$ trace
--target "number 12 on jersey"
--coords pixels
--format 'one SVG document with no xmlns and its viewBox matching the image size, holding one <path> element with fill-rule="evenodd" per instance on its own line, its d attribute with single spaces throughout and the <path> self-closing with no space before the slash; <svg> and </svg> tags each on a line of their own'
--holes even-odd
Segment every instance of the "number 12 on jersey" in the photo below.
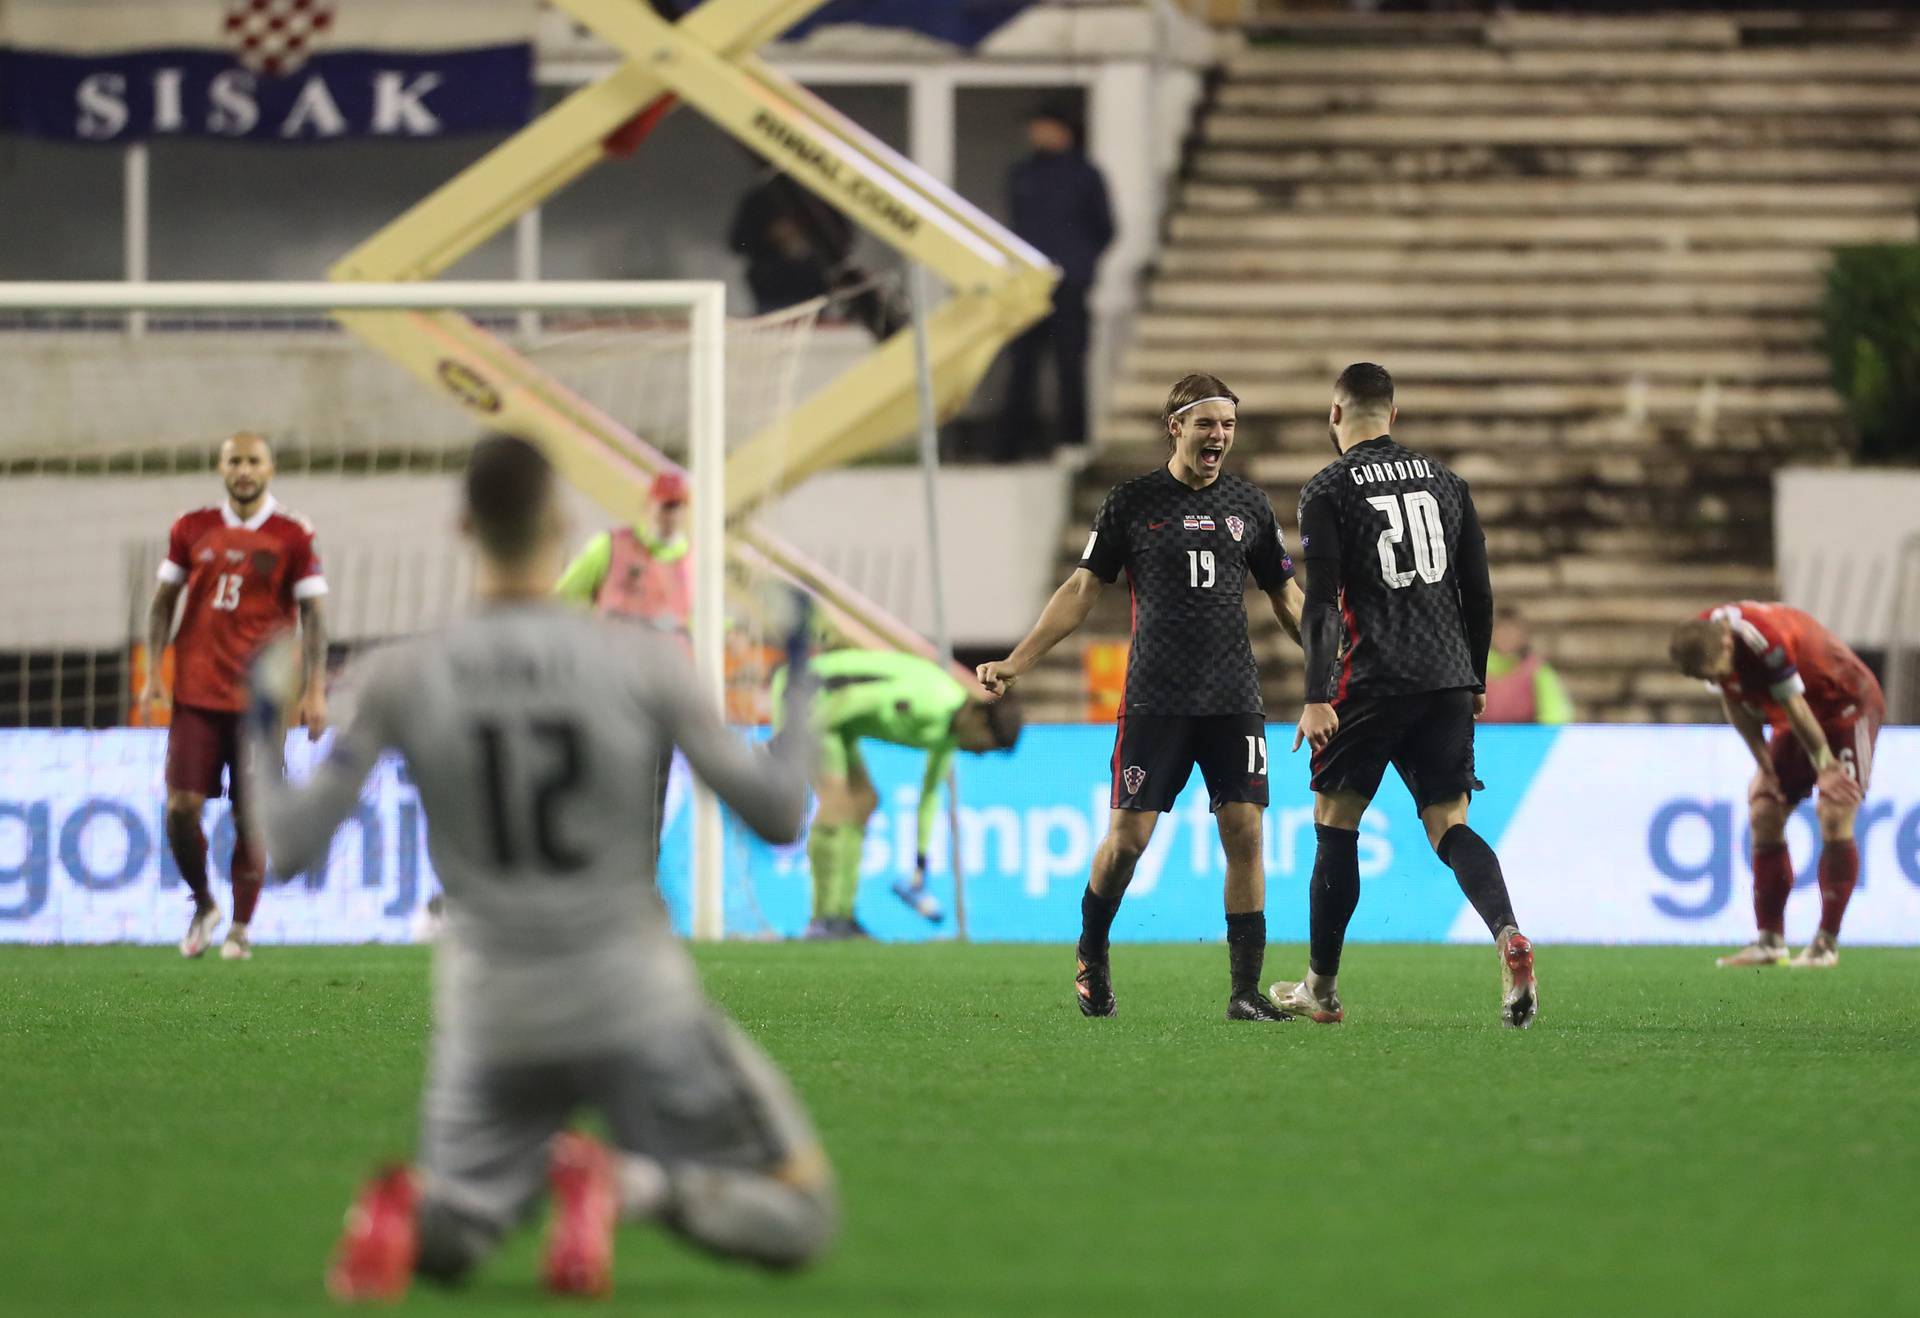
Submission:
<svg viewBox="0 0 1920 1318">
<path fill-rule="evenodd" d="M 1366 502 L 1386 515 L 1388 524 L 1378 538 L 1378 554 L 1385 583 L 1392 589 L 1405 588 L 1417 578 L 1428 584 L 1437 584 L 1444 579 L 1448 566 L 1448 555 L 1443 523 L 1437 499 L 1429 491 L 1418 490 L 1399 495 L 1371 496 Z M 1403 570 L 1399 567 L 1395 546 L 1411 538 L 1415 567 Z"/>
</svg>

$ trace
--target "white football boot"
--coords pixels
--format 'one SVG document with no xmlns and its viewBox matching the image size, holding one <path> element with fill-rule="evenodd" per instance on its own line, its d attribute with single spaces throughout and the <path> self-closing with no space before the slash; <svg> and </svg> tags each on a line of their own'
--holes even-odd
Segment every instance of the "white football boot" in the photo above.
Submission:
<svg viewBox="0 0 1920 1318">
<path fill-rule="evenodd" d="M 178 946 L 182 956 L 190 959 L 202 956 L 210 945 L 222 919 L 222 912 L 216 903 L 210 902 L 203 907 L 196 906 L 187 931 Z"/>
<path fill-rule="evenodd" d="M 1816 933 L 1815 937 L 1802 952 L 1794 956 L 1788 963 L 1791 968 L 1832 968 L 1838 964 L 1837 939 L 1823 930 Z"/>
<path fill-rule="evenodd" d="M 237 922 L 230 927 L 220 951 L 221 959 L 227 961 L 239 961 L 250 960 L 252 956 L 250 933 L 247 925 Z"/>
<path fill-rule="evenodd" d="M 1316 994 L 1306 981 L 1296 982 L 1277 982 L 1269 986 L 1268 997 L 1275 1007 L 1289 1016 L 1324 1024 L 1338 1023 L 1344 1020 L 1344 1012 L 1336 990 L 1329 987 L 1323 996 Z"/>
<path fill-rule="evenodd" d="M 1731 954 L 1717 958 L 1716 965 L 1725 968 L 1759 967 L 1787 963 L 1790 957 L 1790 952 L 1782 935 L 1763 931 L 1754 942 Z"/>
</svg>

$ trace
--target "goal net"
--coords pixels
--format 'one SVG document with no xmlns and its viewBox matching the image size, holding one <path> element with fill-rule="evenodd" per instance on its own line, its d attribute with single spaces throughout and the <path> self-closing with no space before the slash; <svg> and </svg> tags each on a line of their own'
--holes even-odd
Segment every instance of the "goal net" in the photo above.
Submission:
<svg viewBox="0 0 1920 1318">
<path fill-rule="evenodd" d="M 473 441 L 496 429 L 544 440 L 562 472 L 573 541 L 643 517 L 652 476 L 675 466 L 692 469 L 696 662 L 737 723 L 760 722 L 777 640 L 763 598 L 793 582 L 825 597 L 825 614 L 858 641 L 891 622 L 744 517 L 725 530 L 727 450 L 776 431 L 802 391 L 817 304 L 723 325 L 717 283 L 564 285 L 0 285 L 0 558 L 9 568 L 0 581 L 0 939 L 172 941 L 184 905 L 162 826 L 165 703 L 143 711 L 135 698 L 153 664 L 169 686 L 171 653 L 148 654 L 145 623 L 170 524 L 182 512 L 226 499 L 214 462 L 222 440 L 242 430 L 267 437 L 277 466 L 271 496 L 313 523 L 330 588 L 325 605 L 335 723 L 351 711 L 354 654 L 441 625 L 468 605 L 473 568 L 454 528 L 458 472 Z M 384 765 L 324 870 L 270 886 L 253 928 L 263 941 L 406 939 L 433 888 L 417 801 L 396 764 Z M 674 776 L 662 862 L 662 891 L 699 935 L 766 930 L 762 899 L 749 882 L 726 882 L 739 833 L 695 800 L 683 770 Z M 215 883 L 225 883 L 233 830 L 223 801 L 209 803 L 206 824 Z M 296 736 L 289 750 L 295 771 L 316 752 Z"/>
</svg>

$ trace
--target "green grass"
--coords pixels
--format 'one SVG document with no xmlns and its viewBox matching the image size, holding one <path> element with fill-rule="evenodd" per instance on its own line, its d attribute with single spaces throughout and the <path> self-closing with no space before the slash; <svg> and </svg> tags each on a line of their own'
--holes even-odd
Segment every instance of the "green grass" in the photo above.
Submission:
<svg viewBox="0 0 1920 1318">
<path fill-rule="evenodd" d="M 636 1228 L 620 1239 L 618 1307 L 651 1314 L 1177 1314 L 1234 1311 L 1285 1314 L 1747 1315 L 1759 1309 L 1876 1316 L 1920 1312 L 1920 1270 L 1911 1253 L 1920 1208 L 1920 954 L 1849 949 L 1837 973 L 1717 972 L 1701 950 L 1542 949 L 1545 1013 L 1526 1035 L 1497 1028 L 1494 961 L 1486 949 L 1356 946 L 1348 955 L 1344 1027 L 1230 1025 L 1221 1020 L 1223 948 L 1120 948 L 1115 956 L 1122 1017 L 1084 1022 L 1070 1004 L 1070 954 L 1059 948 L 739 946 L 700 950 L 710 989 L 787 1068 L 810 1103 L 841 1174 L 849 1219 L 839 1251 L 809 1275 L 777 1279 L 707 1261 L 670 1239 Z M 0 1309 L 10 1314 L 328 1312 L 318 1279 L 348 1197 L 373 1160 L 411 1148 L 426 1025 L 426 954 L 415 949 L 264 949 L 250 965 L 186 964 L 165 950 L 0 949 Z M 418 1289 L 414 1308 L 500 1314 L 550 1307 L 534 1286 L 537 1239 L 527 1234 L 454 1298 Z M 1301 951 L 1275 948 L 1270 965 L 1294 970 Z"/>
</svg>

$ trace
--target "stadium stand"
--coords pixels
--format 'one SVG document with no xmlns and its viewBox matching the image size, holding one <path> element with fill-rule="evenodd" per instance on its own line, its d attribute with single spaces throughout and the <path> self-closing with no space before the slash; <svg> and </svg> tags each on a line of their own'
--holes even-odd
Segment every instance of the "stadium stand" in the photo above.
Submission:
<svg viewBox="0 0 1920 1318">
<path fill-rule="evenodd" d="M 1920 237 L 1920 16 L 1766 13 L 1599 20 L 1538 15 L 1400 20 L 1311 15 L 1253 25 L 1196 118 L 1180 190 L 1092 462 L 1080 479 L 1060 552 L 1063 572 L 1078 552 L 1102 491 L 1160 460 L 1157 413 L 1168 382 L 1190 368 L 1218 372 L 1244 396 L 1236 467 L 1266 487 L 1291 538 L 1299 486 L 1328 459 L 1325 418 L 1331 379 L 1349 360 L 1378 359 L 1396 373 L 1407 441 L 1442 456 L 1472 481 L 1491 544 L 1497 590 L 1527 610 L 1585 719 L 1691 721 L 1717 715 L 1711 695 L 1667 671 L 1661 641 L 1671 620 L 1722 598 L 1773 594 L 1772 470 L 1838 453 L 1848 438 L 1820 347 L 1818 306 L 1831 247 Z M 1255 609 L 1270 710 L 1298 703 L 1298 651 Z M 1089 647 L 1125 639 L 1125 593 L 1112 592 L 1085 635 Z M 1080 675 L 1061 666 L 1031 695 L 1081 707 Z"/>
</svg>

